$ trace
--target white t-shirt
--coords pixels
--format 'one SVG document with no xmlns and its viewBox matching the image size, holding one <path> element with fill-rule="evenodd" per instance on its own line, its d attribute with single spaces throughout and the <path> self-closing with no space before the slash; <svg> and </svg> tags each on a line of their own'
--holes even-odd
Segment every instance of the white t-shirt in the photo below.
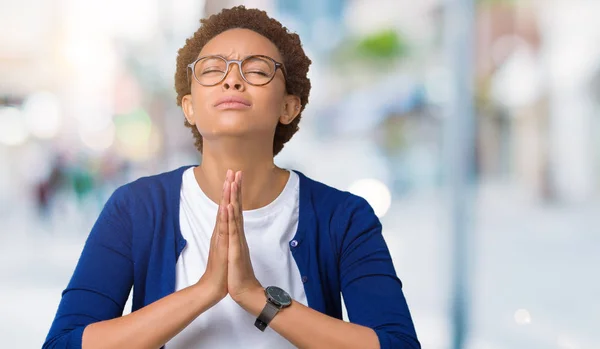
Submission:
<svg viewBox="0 0 600 349">
<path fill-rule="evenodd" d="M 284 189 L 274 201 L 259 209 L 244 211 L 244 228 L 254 271 L 259 282 L 265 287 L 273 285 L 280 287 L 288 292 L 295 301 L 307 305 L 306 296 L 300 274 L 290 250 L 290 244 L 297 230 L 299 207 L 299 176 L 291 170 L 289 179 Z M 254 326 L 255 318 L 227 296 L 217 304 L 202 314 L 166 344 L 166 349 L 217 348 L 294 348 L 294 346 L 269 327 L 263 333 Z M 180 210 L 180 220 L 181 232 L 187 243 L 176 263 L 176 292 L 197 282 L 204 273 L 208 256 L 211 236 L 215 225 L 218 206 L 204 194 L 197 182 L 192 167 L 184 171 L 181 191 Z"/>
</svg>

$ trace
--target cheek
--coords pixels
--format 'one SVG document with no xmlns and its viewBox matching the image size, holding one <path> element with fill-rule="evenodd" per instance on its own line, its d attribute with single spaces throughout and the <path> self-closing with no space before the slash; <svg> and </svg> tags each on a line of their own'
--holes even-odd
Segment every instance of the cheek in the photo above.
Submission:
<svg viewBox="0 0 600 349">
<path fill-rule="evenodd" d="M 212 100 L 206 90 L 198 89 L 196 91 L 192 91 L 192 104 L 194 112 L 194 119 L 196 123 L 196 127 L 200 129 L 208 127 L 212 127 L 210 125 L 214 116 L 214 111 L 208 102 Z"/>
<path fill-rule="evenodd" d="M 272 95 L 264 100 L 261 106 L 261 111 L 265 117 L 271 120 L 276 120 L 280 117 L 281 113 L 282 105 L 282 101 L 281 97 Z"/>
<path fill-rule="evenodd" d="M 195 89 L 195 91 L 192 91 L 192 104 L 194 107 L 194 111 L 197 117 L 204 115 L 208 110 L 208 106 L 209 96 L 206 92 L 206 89 Z"/>
<path fill-rule="evenodd" d="M 284 95 L 277 89 L 268 89 L 270 90 L 260 91 L 264 93 L 254 94 L 258 97 L 255 99 L 256 106 L 265 117 L 276 120 L 281 116 L 283 105 Z"/>
</svg>

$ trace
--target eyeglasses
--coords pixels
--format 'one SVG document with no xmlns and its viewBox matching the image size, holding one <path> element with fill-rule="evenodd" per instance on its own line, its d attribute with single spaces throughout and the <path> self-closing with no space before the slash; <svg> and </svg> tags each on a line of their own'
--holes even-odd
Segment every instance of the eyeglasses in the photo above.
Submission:
<svg viewBox="0 0 600 349">
<path fill-rule="evenodd" d="M 218 84 L 224 80 L 232 63 L 237 63 L 241 76 L 249 85 L 260 86 L 265 85 L 272 81 L 278 68 L 281 69 L 285 79 L 285 69 L 282 63 L 276 61 L 270 57 L 262 55 L 253 55 L 240 60 L 228 60 L 220 56 L 209 56 L 201 57 L 187 66 L 191 71 L 195 79 L 200 85 L 207 86 L 213 86 Z M 188 74 L 188 83 L 189 81 L 189 72 Z"/>
</svg>

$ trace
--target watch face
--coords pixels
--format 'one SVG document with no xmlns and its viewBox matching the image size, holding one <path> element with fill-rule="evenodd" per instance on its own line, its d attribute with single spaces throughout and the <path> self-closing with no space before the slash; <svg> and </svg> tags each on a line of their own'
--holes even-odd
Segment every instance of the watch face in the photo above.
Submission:
<svg viewBox="0 0 600 349">
<path fill-rule="evenodd" d="M 291 298 L 289 294 L 280 288 L 275 286 L 270 286 L 266 288 L 266 290 L 267 296 L 273 301 L 281 306 L 287 306 L 291 304 Z"/>
</svg>

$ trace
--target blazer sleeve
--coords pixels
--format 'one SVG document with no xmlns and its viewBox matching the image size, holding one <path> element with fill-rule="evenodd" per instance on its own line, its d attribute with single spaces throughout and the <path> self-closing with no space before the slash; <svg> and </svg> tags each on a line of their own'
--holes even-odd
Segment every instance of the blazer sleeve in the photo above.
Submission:
<svg viewBox="0 0 600 349">
<path fill-rule="evenodd" d="M 46 339 L 43 345 L 43 349 L 58 348 L 80 349 L 82 345 L 82 337 L 84 329 L 89 324 L 122 316 L 123 310 L 133 283 L 133 266 L 131 250 L 132 228 L 132 223 L 128 208 L 131 197 L 127 195 L 127 187 L 123 186 L 117 189 L 108 200 L 91 230 L 67 288 L 63 292 L 56 314 Z"/>
<path fill-rule="evenodd" d="M 375 331 L 379 339 L 381 349 L 416 349 L 421 347 L 417 337 L 409 309 L 402 290 L 402 284 L 396 274 L 388 248 L 382 234 L 382 226 L 370 205 L 361 197 L 351 195 L 346 201 L 343 218 L 339 223 L 344 234 L 341 243 L 341 252 L 339 256 L 340 280 L 341 289 L 350 322 L 371 328 Z"/>
</svg>

